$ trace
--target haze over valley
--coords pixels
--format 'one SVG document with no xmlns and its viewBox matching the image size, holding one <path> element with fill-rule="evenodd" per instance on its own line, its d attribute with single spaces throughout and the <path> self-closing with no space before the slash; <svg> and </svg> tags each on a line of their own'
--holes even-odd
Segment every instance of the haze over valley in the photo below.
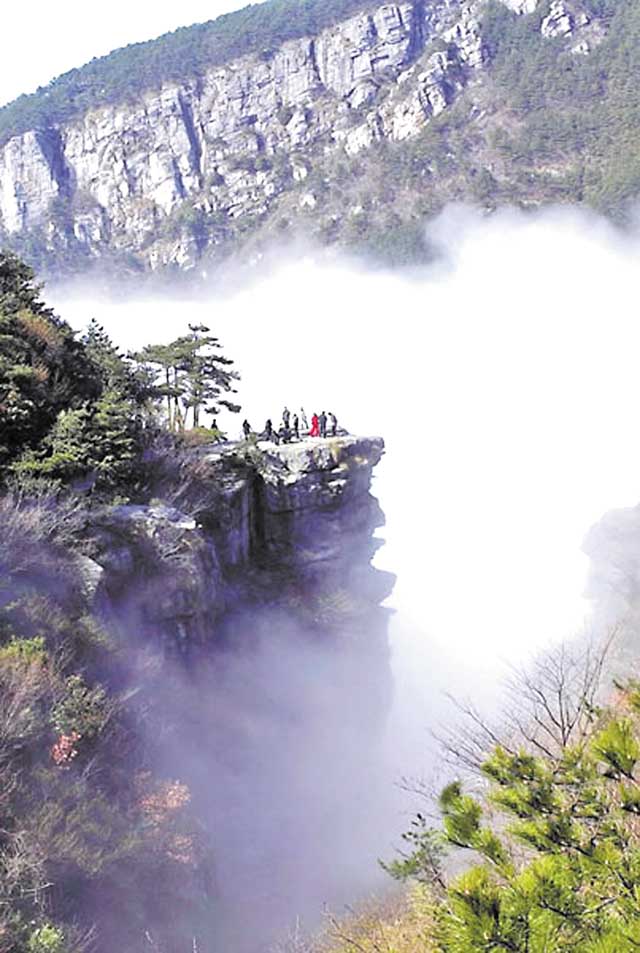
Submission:
<svg viewBox="0 0 640 953">
<path fill-rule="evenodd" d="M 74 2 L 43 15 L 30 57 L 22 38 L 39 5 L 3 13 L 7 74 L 0 87 L 0 243 L 0 953 L 633 953 L 640 945 L 640 665 L 640 469 L 637 287 L 640 256 L 640 8 L 631 0 L 269 0 L 247 6 L 192 1 L 177 9 L 85 11 Z"/>
<path fill-rule="evenodd" d="M 467 208 L 449 208 L 427 235 L 443 257 L 409 276 L 368 270 L 349 260 L 327 263 L 310 253 L 290 259 L 280 250 L 258 268 L 230 281 L 234 290 L 220 295 L 213 284 L 192 298 L 95 299 L 94 293 L 59 286 L 52 294 L 57 307 L 77 326 L 94 314 L 124 346 L 135 348 L 152 335 L 169 340 L 182 313 L 214 326 L 243 368 L 243 411 L 257 429 L 282 406 L 334 410 L 351 432 L 383 434 L 388 449 L 373 486 L 388 520 L 377 564 L 399 575 L 390 603 L 399 613 L 393 624 L 398 707 L 410 721 L 416 744 L 409 758 L 419 758 L 426 728 L 446 710 L 445 693 L 493 697 L 500 677 L 542 648 L 582 631 L 591 609 L 585 597 L 588 562 L 580 547 L 588 530 L 608 509 L 636 505 L 640 450 L 632 438 L 640 395 L 634 368 L 638 330 L 632 306 L 639 243 L 636 235 L 622 235 L 600 218 L 560 209 L 530 217 L 510 210 L 488 219 Z M 236 437 L 240 420 L 229 415 L 221 425 Z"/>
</svg>

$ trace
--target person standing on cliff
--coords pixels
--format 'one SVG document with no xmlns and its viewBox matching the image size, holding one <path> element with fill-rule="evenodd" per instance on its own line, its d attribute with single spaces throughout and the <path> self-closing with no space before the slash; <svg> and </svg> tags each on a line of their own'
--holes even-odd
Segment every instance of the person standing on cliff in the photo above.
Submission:
<svg viewBox="0 0 640 953">
<path fill-rule="evenodd" d="M 265 440 L 272 441 L 274 440 L 274 434 L 273 427 L 271 419 L 267 419 L 265 426 L 264 433 L 263 435 Z"/>
<path fill-rule="evenodd" d="M 329 414 L 329 419 L 331 426 L 331 436 L 333 437 L 337 436 L 337 431 L 338 423 L 336 415 L 332 411 Z"/>
<path fill-rule="evenodd" d="M 251 432 L 251 426 L 249 422 L 245 419 L 242 425 L 244 435 L 244 439 L 247 440 L 250 438 Z"/>
<path fill-rule="evenodd" d="M 319 420 L 319 424 L 320 436 L 325 439 L 327 435 L 327 416 L 324 410 L 323 410 L 320 416 Z"/>
<path fill-rule="evenodd" d="M 298 415 L 294 413 L 292 420 L 292 427 L 294 439 L 297 441 L 300 440 L 300 424 Z"/>
<path fill-rule="evenodd" d="M 286 406 L 285 407 L 282 416 L 282 422 L 285 429 L 290 429 L 290 419 L 291 417 L 290 412 Z"/>
<path fill-rule="evenodd" d="M 320 435 L 319 420 L 318 416 L 315 412 L 312 417 L 312 424 L 310 432 L 310 437 L 319 437 Z"/>
<path fill-rule="evenodd" d="M 300 407 L 300 421 L 302 432 L 306 434 L 309 430 L 309 425 L 307 416 L 305 412 L 304 408 Z"/>
</svg>

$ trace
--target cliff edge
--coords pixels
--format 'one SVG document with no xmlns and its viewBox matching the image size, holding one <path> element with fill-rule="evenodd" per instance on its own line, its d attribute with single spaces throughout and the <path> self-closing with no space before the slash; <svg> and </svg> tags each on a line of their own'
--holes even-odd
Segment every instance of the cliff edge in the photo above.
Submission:
<svg viewBox="0 0 640 953">
<path fill-rule="evenodd" d="M 146 641 L 159 639 L 168 651 L 186 652 L 215 640 L 230 615 L 249 606 L 284 606 L 303 613 L 307 623 L 334 624 L 348 618 L 353 629 L 369 628 L 380 612 L 379 606 L 393 588 L 393 577 L 372 567 L 371 560 L 380 543 L 373 535 L 385 520 L 370 489 L 373 470 L 382 458 L 385 443 L 379 438 L 341 437 L 323 440 L 309 439 L 290 445 L 242 444 L 205 447 L 189 453 L 181 472 L 181 483 L 159 487 L 159 498 L 149 504 L 112 507 L 96 512 L 89 528 L 89 555 L 81 558 L 84 580 L 95 606 Z"/>
</svg>

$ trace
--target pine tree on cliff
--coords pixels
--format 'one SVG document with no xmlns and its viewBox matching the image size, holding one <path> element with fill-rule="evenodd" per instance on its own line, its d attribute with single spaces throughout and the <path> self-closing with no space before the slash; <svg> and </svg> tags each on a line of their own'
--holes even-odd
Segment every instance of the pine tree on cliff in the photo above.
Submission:
<svg viewBox="0 0 640 953">
<path fill-rule="evenodd" d="M 176 364 L 177 355 L 172 345 L 157 344 L 145 346 L 142 351 L 132 354 L 131 358 L 136 362 L 138 369 L 147 375 L 156 397 L 166 400 L 167 416 L 167 425 L 170 431 L 174 432 L 179 429 L 178 425 L 180 389 L 178 385 L 178 372 Z"/>
<path fill-rule="evenodd" d="M 210 414 L 216 415 L 224 408 L 237 414 L 241 407 L 221 395 L 228 393 L 237 394 L 234 384 L 240 379 L 240 375 L 231 369 L 234 362 L 220 354 L 221 346 L 219 339 L 210 335 L 208 326 L 202 325 L 189 325 L 191 333 L 177 342 L 183 353 L 182 364 L 184 390 L 182 400 L 186 411 L 192 410 L 194 427 L 200 426 L 200 415 L 203 410 Z"/>
<path fill-rule="evenodd" d="M 150 368 L 155 375 L 156 394 L 166 400 L 168 428 L 175 433 L 185 429 L 188 413 L 192 411 L 192 421 L 194 428 L 200 425 L 202 411 L 216 415 L 223 407 L 233 412 L 239 412 L 239 406 L 222 395 L 236 393 L 235 384 L 241 377 L 232 367 L 234 362 L 220 353 L 221 347 L 219 339 L 209 334 L 209 328 L 203 325 L 190 325 L 190 333 L 178 338 L 168 345 L 149 345 L 133 356 L 140 366 Z"/>
</svg>

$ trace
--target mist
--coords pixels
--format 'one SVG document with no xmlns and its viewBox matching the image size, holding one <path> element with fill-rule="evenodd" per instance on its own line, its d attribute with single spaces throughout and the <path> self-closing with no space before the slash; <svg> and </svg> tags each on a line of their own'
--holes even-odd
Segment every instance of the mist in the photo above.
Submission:
<svg viewBox="0 0 640 953">
<path fill-rule="evenodd" d="M 535 653 L 589 625 L 590 606 L 583 598 L 588 565 L 580 546 L 589 527 L 611 508 L 636 505 L 640 496 L 639 365 L 640 335 L 636 302 L 640 242 L 637 235 L 622 235 L 596 216 L 564 210 L 530 214 L 508 211 L 485 218 L 467 209 L 451 208 L 429 230 L 428 241 L 440 251 L 436 263 L 408 274 L 369 270 L 349 260 L 327 262 L 312 253 L 269 256 L 252 273 L 221 288 L 209 284 L 194 301 L 170 296 L 132 301 L 97 299 L 89 288 L 54 287 L 49 293 L 59 313 L 79 329 L 95 316 L 123 349 L 177 337 L 192 322 L 210 325 L 241 372 L 242 415 L 218 420 L 231 437 L 238 436 L 244 415 L 260 430 L 268 416 L 278 421 L 283 407 L 333 411 L 352 433 L 384 436 L 388 449 L 372 488 L 388 518 L 376 564 L 397 574 L 391 635 L 394 705 L 387 729 L 383 783 L 391 790 L 402 775 L 427 776 L 434 765 L 429 731 L 453 716 L 445 692 L 491 704 L 509 665 L 525 664 Z M 366 855 L 370 867 L 406 821 L 403 799 L 390 796 L 384 807 L 389 829 L 372 831 L 370 845 L 354 848 L 353 859 Z M 305 664 L 297 671 L 287 644 L 289 678 L 308 678 Z M 327 899 L 322 877 L 309 893 L 314 904 Z M 262 659 L 257 666 L 267 680 L 273 668 Z M 246 659 L 237 677 L 256 672 Z"/>
</svg>

